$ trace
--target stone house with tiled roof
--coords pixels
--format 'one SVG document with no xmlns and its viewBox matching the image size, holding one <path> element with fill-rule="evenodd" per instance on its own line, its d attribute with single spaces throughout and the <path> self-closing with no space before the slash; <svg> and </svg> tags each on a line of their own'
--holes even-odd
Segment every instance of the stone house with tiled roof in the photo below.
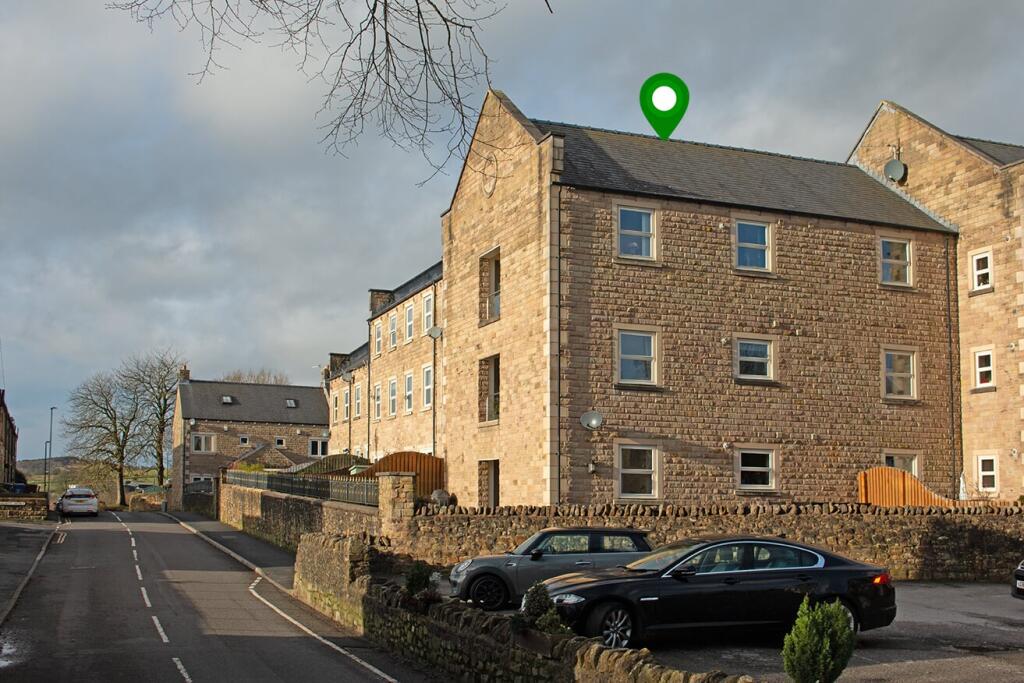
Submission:
<svg viewBox="0 0 1024 683">
<path fill-rule="evenodd" d="M 171 507 L 180 508 L 184 485 L 196 481 L 213 480 L 220 470 L 240 461 L 262 465 L 268 469 L 283 469 L 325 456 L 328 452 L 328 423 L 327 402 L 322 387 L 208 381 L 191 379 L 188 367 L 183 367 L 179 375 L 172 430 Z"/>
<path fill-rule="evenodd" d="M 15 477 L 17 454 L 17 446 L 18 432 L 13 418 L 6 402 L 6 393 L 5 389 L 0 389 L 0 483 L 14 483 Z"/>
</svg>

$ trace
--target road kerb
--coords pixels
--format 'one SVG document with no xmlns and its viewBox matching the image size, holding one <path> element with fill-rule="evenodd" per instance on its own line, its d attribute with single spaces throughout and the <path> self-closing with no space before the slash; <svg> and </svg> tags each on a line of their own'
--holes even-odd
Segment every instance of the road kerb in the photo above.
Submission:
<svg viewBox="0 0 1024 683">
<path fill-rule="evenodd" d="M 41 548 L 28 572 L 15 590 L 11 598 L 0 612 L 0 628 L 4 624 L 8 616 L 15 606 L 21 594 L 32 577 L 43 556 L 44 556 L 51 542 L 57 531 L 57 527 L 55 526 Z"/>
</svg>

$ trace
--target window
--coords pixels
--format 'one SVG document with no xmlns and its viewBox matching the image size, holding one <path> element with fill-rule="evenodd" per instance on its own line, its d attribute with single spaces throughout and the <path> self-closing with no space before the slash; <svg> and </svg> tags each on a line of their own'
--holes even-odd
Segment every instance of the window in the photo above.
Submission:
<svg viewBox="0 0 1024 683">
<path fill-rule="evenodd" d="M 741 571 L 745 568 L 744 557 L 750 544 L 727 544 L 713 547 L 698 554 L 689 560 L 687 564 L 695 567 L 698 574 Z"/>
<path fill-rule="evenodd" d="M 228 395 L 223 395 L 221 401 L 222 399 L 222 404 L 232 404 L 233 400 L 232 396 Z"/>
<path fill-rule="evenodd" d="M 286 409 L 287 408 L 296 408 L 297 406 L 297 402 L 295 399 L 289 398 L 285 400 Z"/>
<path fill-rule="evenodd" d="M 652 332 L 621 330 L 618 333 L 618 381 L 623 383 L 654 384 L 657 380 L 657 373 L 655 352 L 656 344 L 656 334 Z"/>
<path fill-rule="evenodd" d="M 735 234 L 735 264 L 736 268 L 744 270 L 771 271 L 770 246 L 770 229 L 767 224 L 737 220 Z"/>
<path fill-rule="evenodd" d="M 404 409 L 407 414 L 413 411 L 413 374 L 410 372 L 405 374 L 404 381 Z"/>
<path fill-rule="evenodd" d="M 972 283 L 971 287 L 973 291 L 980 291 L 990 289 L 992 285 L 991 273 L 992 269 L 991 264 L 991 251 L 985 251 L 971 255 L 972 271 Z"/>
<path fill-rule="evenodd" d="M 658 452 L 652 445 L 618 445 L 616 450 L 617 492 L 617 498 L 658 498 Z"/>
<path fill-rule="evenodd" d="M 766 543 L 753 545 L 751 569 L 755 571 L 760 570 L 801 568 L 818 566 L 819 557 L 811 552 L 789 546 Z"/>
<path fill-rule="evenodd" d="M 309 445 L 308 454 L 313 457 L 322 457 L 328 455 L 328 440 L 324 439 L 309 439 Z"/>
<path fill-rule="evenodd" d="M 881 280 L 882 284 L 911 285 L 911 245 L 910 241 L 888 238 L 882 238 L 880 243 L 881 247 Z"/>
<path fill-rule="evenodd" d="M 565 533 L 553 533 L 549 535 L 534 548 L 540 550 L 545 554 L 570 554 L 589 553 L 589 534 L 577 532 L 576 533 L 569 532 Z"/>
<path fill-rule="evenodd" d="M 432 406 L 433 400 L 433 367 L 429 365 L 422 368 L 422 380 L 423 384 L 422 393 L 422 404 L 424 408 Z"/>
<path fill-rule="evenodd" d="M 362 397 L 361 384 L 357 384 L 354 389 L 355 393 L 354 404 L 355 402 L 355 417 L 357 418 L 361 417 L 361 411 Z"/>
<path fill-rule="evenodd" d="M 481 422 L 495 421 L 499 419 L 500 411 L 500 357 L 496 355 L 481 360 L 479 368 L 479 393 L 481 401 L 479 418 Z"/>
<path fill-rule="evenodd" d="M 995 387 L 993 364 L 993 351 L 989 348 L 988 350 L 978 351 L 974 352 L 974 384 L 975 388 Z"/>
<path fill-rule="evenodd" d="M 413 304 L 408 304 L 405 308 L 405 342 L 407 343 L 412 341 L 414 334 L 414 308 Z"/>
<path fill-rule="evenodd" d="M 643 209 L 620 207 L 618 211 L 618 255 L 621 257 L 641 259 L 654 259 L 654 230 L 653 211 Z"/>
<path fill-rule="evenodd" d="M 894 349 L 885 349 L 883 353 L 883 370 L 884 380 L 883 393 L 885 398 L 894 398 L 901 399 L 914 398 L 916 394 L 915 359 L 916 353 L 910 350 Z"/>
<path fill-rule="evenodd" d="M 998 489 L 996 456 L 992 455 L 983 455 L 977 457 L 978 467 L 978 487 L 980 491 L 989 492 L 996 492 Z"/>
<path fill-rule="evenodd" d="M 239 435 L 239 445 L 244 446 L 250 445 L 249 444 L 249 436 L 245 435 L 241 435 L 240 437 Z"/>
<path fill-rule="evenodd" d="M 209 453 L 214 451 L 214 436 L 209 434 L 192 434 L 192 451 L 196 453 Z"/>
<path fill-rule="evenodd" d="M 772 341 L 763 339 L 737 338 L 734 341 L 734 373 L 737 378 L 750 379 L 772 379 L 774 375 L 773 366 Z"/>
<path fill-rule="evenodd" d="M 382 351 L 382 327 L 380 322 L 376 322 L 374 328 L 374 353 L 379 355 Z"/>
<path fill-rule="evenodd" d="M 903 470 L 913 475 L 917 476 L 917 455 L 909 453 L 896 451 L 887 451 L 883 453 L 883 463 L 885 466 Z"/>
<path fill-rule="evenodd" d="M 422 322 L 423 332 L 426 333 L 430 328 L 434 326 L 434 298 L 432 293 L 425 294 L 423 299 Z"/>
<path fill-rule="evenodd" d="M 388 383 L 389 389 L 388 400 L 389 398 L 389 415 L 393 416 L 397 414 L 397 378 L 391 378 Z"/>
<path fill-rule="evenodd" d="M 392 312 L 389 318 L 389 348 L 393 349 L 397 347 L 397 314 Z"/>
<path fill-rule="evenodd" d="M 349 387 L 343 391 L 343 414 L 346 421 L 350 419 L 350 398 L 351 396 Z"/>
<path fill-rule="evenodd" d="M 332 396 L 333 409 L 332 416 L 332 422 L 338 422 L 339 406 L 339 400 L 338 396 L 335 392 Z"/>
<path fill-rule="evenodd" d="M 276 437 L 275 440 L 275 446 L 279 448 L 285 447 L 286 445 L 286 439 L 283 437 Z"/>
<path fill-rule="evenodd" d="M 480 258 L 479 268 L 480 272 L 480 322 L 488 322 L 500 318 L 501 265 L 500 250 L 495 249 Z"/>
<path fill-rule="evenodd" d="M 596 534 L 596 552 L 641 552 L 636 543 L 633 537 L 623 534 Z"/>
<path fill-rule="evenodd" d="M 775 489 L 774 452 L 769 449 L 742 449 L 737 453 L 738 477 L 739 489 Z"/>
<path fill-rule="evenodd" d="M 377 383 L 374 387 L 374 394 L 373 398 L 374 406 L 374 419 L 380 420 L 381 416 L 381 385 Z"/>
</svg>

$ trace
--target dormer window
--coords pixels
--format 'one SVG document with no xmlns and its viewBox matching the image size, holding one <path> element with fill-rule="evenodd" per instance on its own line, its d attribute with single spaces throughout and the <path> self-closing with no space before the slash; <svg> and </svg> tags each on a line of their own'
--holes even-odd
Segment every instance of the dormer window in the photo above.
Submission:
<svg viewBox="0 0 1024 683">
<path fill-rule="evenodd" d="M 222 398 L 222 404 L 228 405 L 233 403 L 233 398 L 229 395 L 223 395 Z"/>
<path fill-rule="evenodd" d="M 297 407 L 297 403 L 295 399 L 287 398 L 285 402 L 287 408 L 295 408 Z"/>
</svg>

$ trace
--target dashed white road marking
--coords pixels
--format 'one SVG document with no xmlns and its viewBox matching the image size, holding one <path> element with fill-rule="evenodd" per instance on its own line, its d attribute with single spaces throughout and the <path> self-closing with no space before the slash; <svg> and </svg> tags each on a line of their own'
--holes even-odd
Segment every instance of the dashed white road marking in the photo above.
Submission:
<svg viewBox="0 0 1024 683">
<path fill-rule="evenodd" d="M 131 539 L 131 547 L 136 547 L 136 541 L 133 536 Z"/>
<path fill-rule="evenodd" d="M 66 533 L 60 530 L 57 534 L 56 540 L 53 542 L 56 544 L 63 544 L 66 538 Z"/>
<path fill-rule="evenodd" d="M 183 680 L 187 683 L 192 683 L 192 680 L 190 676 L 179 658 L 175 657 L 171 660 L 176 666 L 182 676 Z"/>
<path fill-rule="evenodd" d="M 152 619 L 158 633 L 163 643 L 169 643 L 169 640 L 157 616 L 152 614 Z"/>
<path fill-rule="evenodd" d="M 141 570 L 138 564 L 135 564 L 135 569 L 137 576 L 138 580 L 141 581 L 143 580 L 141 572 Z"/>
<path fill-rule="evenodd" d="M 112 512 L 112 514 L 117 521 L 123 523 L 121 519 L 116 513 Z"/>
<path fill-rule="evenodd" d="M 152 608 L 152 605 L 145 587 L 139 587 L 145 604 L 147 608 Z"/>
<path fill-rule="evenodd" d="M 258 576 L 249 586 L 249 592 L 255 597 L 302 631 L 330 648 L 349 658 L 389 683 L 398 683 L 397 679 L 392 677 L 345 649 L 333 643 L 317 634 L 278 608 L 256 592 L 255 587 L 263 578 Z"/>
<path fill-rule="evenodd" d="M 133 549 L 132 552 L 134 560 L 137 564 L 138 560 L 138 556 L 137 551 Z"/>
</svg>

